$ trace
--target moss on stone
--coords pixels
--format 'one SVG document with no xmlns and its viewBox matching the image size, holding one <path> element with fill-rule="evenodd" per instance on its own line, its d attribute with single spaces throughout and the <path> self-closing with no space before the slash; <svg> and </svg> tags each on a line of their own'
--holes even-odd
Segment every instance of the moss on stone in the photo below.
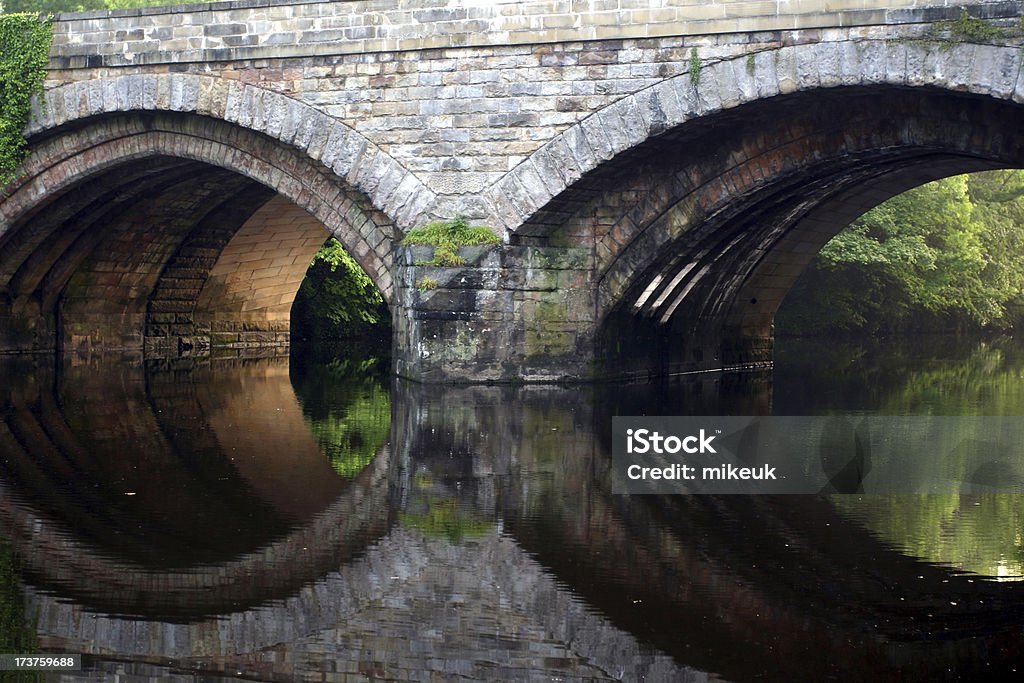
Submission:
<svg viewBox="0 0 1024 683">
<path fill-rule="evenodd" d="M 422 293 L 438 288 L 438 282 L 434 278 L 424 277 L 416 282 L 416 288 Z"/>
<path fill-rule="evenodd" d="M 985 20 L 969 15 L 965 9 L 961 8 L 958 19 L 938 22 L 929 29 L 929 37 L 937 38 L 946 43 L 984 43 L 1002 39 L 1005 35 L 1003 29 Z"/>
</svg>

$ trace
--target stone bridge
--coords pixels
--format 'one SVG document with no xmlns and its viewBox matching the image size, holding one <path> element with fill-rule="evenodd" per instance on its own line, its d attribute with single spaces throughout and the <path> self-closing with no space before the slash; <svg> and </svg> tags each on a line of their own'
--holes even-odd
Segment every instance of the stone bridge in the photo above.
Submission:
<svg viewBox="0 0 1024 683">
<path fill-rule="evenodd" d="M 0 203 L 0 350 L 140 348 L 151 354 L 288 343 L 290 307 L 311 256 L 328 234 L 334 234 L 366 270 L 392 308 L 396 372 L 423 381 L 539 381 L 748 366 L 770 360 L 773 313 L 797 276 L 823 243 L 860 213 L 900 191 L 949 174 L 1022 165 L 1022 27 L 1020 2 L 821 0 L 736 1 L 618 0 L 322 2 L 245 1 L 59 16 L 46 85 L 29 128 L 30 154 Z M 500 246 L 465 250 L 463 267 L 430 267 L 428 254 L 398 244 L 412 227 L 459 214 L 495 230 Z"/>
</svg>

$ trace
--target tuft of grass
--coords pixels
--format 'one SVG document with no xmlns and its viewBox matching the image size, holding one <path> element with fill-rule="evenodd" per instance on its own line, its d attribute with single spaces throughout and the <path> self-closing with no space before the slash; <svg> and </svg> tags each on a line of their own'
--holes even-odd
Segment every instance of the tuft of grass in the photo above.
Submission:
<svg viewBox="0 0 1024 683">
<path fill-rule="evenodd" d="M 696 87 L 699 84 L 701 68 L 701 62 L 696 48 L 695 47 L 690 50 L 689 73 L 691 84 Z"/>
<path fill-rule="evenodd" d="M 434 258 L 430 261 L 416 264 L 421 265 L 451 267 L 464 265 L 464 260 L 456 253 L 459 246 L 497 244 L 501 241 L 489 228 L 481 226 L 470 227 L 462 215 L 456 215 L 452 220 L 433 222 L 423 227 L 410 230 L 400 243 L 404 245 L 426 245 L 435 247 Z"/>
<path fill-rule="evenodd" d="M 438 287 L 438 283 L 435 279 L 428 277 L 422 277 L 416 284 L 416 288 L 422 293 L 436 289 Z"/>
</svg>

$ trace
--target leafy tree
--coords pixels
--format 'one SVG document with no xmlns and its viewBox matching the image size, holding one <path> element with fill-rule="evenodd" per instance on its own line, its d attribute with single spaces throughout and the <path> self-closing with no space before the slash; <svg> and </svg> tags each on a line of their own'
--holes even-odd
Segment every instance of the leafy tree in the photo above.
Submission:
<svg viewBox="0 0 1024 683">
<path fill-rule="evenodd" d="M 1024 288 L 1024 172 L 1000 171 L 946 178 L 908 191 L 869 211 L 830 241 L 803 275 L 784 302 L 776 319 L 779 333 L 866 333 L 975 328 L 1008 328 L 1018 322 Z"/>
<path fill-rule="evenodd" d="M 388 327 L 390 318 L 387 307 L 380 293 L 368 276 L 333 236 L 315 255 L 293 305 L 292 316 L 293 335 L 299 338 L 316 339 L 336 339 L 364 335 Z"/>
<path fill-rule="evenodd" d="M 988 257 L 984 278 L 1004 299 L 1004 322 L 1007 327 L 1017 327 L 1024 323 L 1024 220 L 1024 172 L 1016 170 L 974 174 L 969 178 L 969 191 L 974 207 L 974 219 L 983 226 L 982 237 L 984 249 Z"/>
<path fill-rule="evenodd" d="M 361 356 L 350 348 L 347 354 L 327 362 L 311 359 L 296 358 L 292 365 L 292 381 L 300 400 L 305 418 L 312 434 L 339 475 L 348 478 L 356 477 L 373 459 L 390 438 L 391 416 L 391 402 L 385 379 L 387 366 L 378 356 Z"/>
</svg>

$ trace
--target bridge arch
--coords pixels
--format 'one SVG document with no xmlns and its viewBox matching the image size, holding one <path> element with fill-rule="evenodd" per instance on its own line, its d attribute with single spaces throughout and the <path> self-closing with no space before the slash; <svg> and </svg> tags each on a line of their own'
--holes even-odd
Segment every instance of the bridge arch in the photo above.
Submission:
<svg viewBox="0 0 1024 683">
<path fill-rule="evenodd" d="M 865 41 L 791 46 L 703 66 L 699 75 L 678 76 L 601 110 L 559 136 L 502 179 L 490 196 L 511 243 L 590 246 L 594 261 L 594 311 L 597 357 L 616 356 L 619 348 L 642 348 L 658 357 L 645 356 L 632 367 L 615 357 L 618 372 L 669 362 L 669 370 L 727 366 L 771 359 L 772 318 L 784 295 L 824 243 L 863 212 L 906 189 L 956 173 L 1024 165 L 1024 147 L 1020 140 L 1024 83 L 1019 49 L 986 45 Z"/>
<path fill-rule="evenodd" d="M 202 76 L 169 74 L 157 76 L 129 76 L 71 84 L 47 92 L 44 107 L 30 128 L 31 154 L 0 208 L 0 284 L 6 316 L 2 345 L 9 348 L 91 347 L 178 350 L 212 342 L 228 345 L 276 345 L 287 342 L 290 307 L 311 257 L 329 234 L 334 234 L 364 268 L 388 302 L 393 290 L 391 248 L 400 224 L 390 211 L 409 217 L 433 197 L 418 180 L 344 124 L 278 94 Z"/>
<path fill-rule="evenodd" d="M 74 82 L 48 90 L 35 104 L 32 120 L 26 131 L 28 138 L 51 134 L 54 130 L 98 116 L 125 112 L 160 111 L 188 113 L 236 124 L 243 129 L 259 133 L 294 148 L 333 172 L 354 190 L 364 194 L 372 205 L 390 217 L 399 228 L 408 230 L 434 198 L 433 193 L 413 174 L 353 128 L 309 105 L 277 92 L 231 79 L 187 73 L 135 74 Z"/>
</svg>

